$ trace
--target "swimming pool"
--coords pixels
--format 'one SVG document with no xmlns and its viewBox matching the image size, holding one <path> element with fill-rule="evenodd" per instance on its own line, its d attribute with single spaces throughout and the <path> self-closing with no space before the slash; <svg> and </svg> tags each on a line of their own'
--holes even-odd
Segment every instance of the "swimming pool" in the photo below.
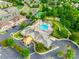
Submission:
<svg viewBox="0 0 79 59">
<path fill-rule="evenodd" d="M 43 30 L 47 31 L 49 26 L 47 25 L 49 24 L 42 24 L 38 27 L 42 30 Z"/>
</svg>

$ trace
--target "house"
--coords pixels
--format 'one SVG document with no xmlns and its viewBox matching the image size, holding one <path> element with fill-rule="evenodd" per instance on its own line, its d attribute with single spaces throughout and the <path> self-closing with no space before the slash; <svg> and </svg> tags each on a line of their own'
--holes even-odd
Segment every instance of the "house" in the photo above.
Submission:
<svg viewBox="0 0 79 59">
<path fill-rule="evenodd" d="M 14 18 L 15 16 L 19 16 L 20 14 L 17 8 L 15 7 L 6 7 L 8 8 L 0 9 L 0 19 L 3 20 L 10 20 Z"/>
<path fill-rule="evenodd" d="M 9 12 L 7 13 L 14 17 L 17 16 L 21 15 L 20 14 L 17 8 L 12 6 L 13 7 L 10 7 L 3 9 L 4 11 Z"/>
<path fill-rule="evenodd" d="M 51 34 L 53 30 L 52 25 L 48 24 L 50 23 L 44 22 L 42 20 L 38 20 L 31 26 L 33 30 L 34 29 L 36 31 L 42 33 L 40 34 L 50 35 Z"/>
<path fill-rule="evenodd" d="M 3 20 L 10 20 L 15 16 L 20 14 L 17 8 L 12 6 L 12 3 L 11 3 L 4 1 L 0 1 L 0 19 Z"/>
<path fill-rule="evenodd" d="M 38 8 L 32 8 L 27 5 L 24 5 L 23 9 L 22 7 L 22 13 L 26 13 L 24 14 L 29 15 L 29 13 L 33 13 L 31 14 L 34 15 L 38 12 Z"/>
<path fill-rule="evenodd" d="M 0 32 L 1 32 L 5 31 L 9 29 L 13 26 L 15 26 L 13 25 L 15 24 L 10 21 L 0 21 Z"/>
<path fill-rule="evenodd" d="M 4 8 L 0 8 L 0 32 L 5 31 L 13 27 L 14 26 L 15 26 L 22 23 L 23 21 L 27 20 L 26 17 L 20 15 L 20 14 L 17 8 L 12 6 L 11 6 Z M 4 1 L 0 1 L 0 5 L 1 3 L 2 5 L 1 4 L 0 7 L 4 7 L 8 5 L 9 3 Z"/>
<path fill-rule="evenodd" d="M 4 20 L 0 20 L 0 32 L 8 30 L 14 26 L 15 26 L 22 23 L 22 22 L 26 20 L 26 18 L 22 16 L 17 16 L 15 17 L 11 20 L 6 20 L 8 21 Z"/>
<path fill-rule="evenodd" d="M 23 36 L 31 36 L 33 39 L 33 41 L 38 42 L 40 42 L 44 44 L 44 46 L 46 46 L 48 48 L 51 46 L 52 42 L 49 38 L 49 35 L 52 33 L 53 29 L 52 31 L 52 26 L 50 24 L 48 25 L 47 29 L 41 28 L 43 29 L 38 28 L 41 26 L 39 25 L 45 24 L 49 24 L 42 21 L 39 20 L 37 21 L 31 26 L 26 27 L 21 33 Z M 51 27 L 50 28 L 50 26 L 51 26 Z"/>
<path fill-rule="evenodd" d="M 11 7 L 12 5 L 13 4 L 5 1 L 2 1 L 0 0 L 0 8 L 2 8 Z"/>
<path fill-rule="evenodd" d="M 21 16 L 16 16 L 12 19 L 10 21 L 14 23 L 14 27 L 15 26 L 22 23 L 22 22 L 26 20 L 26 18 L 25 17 L 20 15 Z"/>
</svg>

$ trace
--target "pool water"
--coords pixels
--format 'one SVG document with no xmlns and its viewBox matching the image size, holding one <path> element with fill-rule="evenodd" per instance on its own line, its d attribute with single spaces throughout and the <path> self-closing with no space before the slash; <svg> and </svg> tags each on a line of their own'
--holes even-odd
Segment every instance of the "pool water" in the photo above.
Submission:
<svg viewBox="0 0 79 59">
<path fill-rule="evenodd" d="M 42 30 L 43 30 L 47 31 L 48 29 L 48 24 L 43 24 L 38 27 Z"/>
</svg>

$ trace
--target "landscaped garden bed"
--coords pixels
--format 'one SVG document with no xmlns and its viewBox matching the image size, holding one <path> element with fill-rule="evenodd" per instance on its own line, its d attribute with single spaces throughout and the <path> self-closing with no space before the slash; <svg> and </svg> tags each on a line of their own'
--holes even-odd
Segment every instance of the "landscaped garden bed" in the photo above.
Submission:
<svg viewBox="0 0 79 59">
<path fill-rule="evenodd" d="M 26 57 L 30 56 L 30 50 L 27 48 L 23 48 L 14 42 L 13 38 L 10 37 L 6 39 L 1 42 L 0 43 L 3 47 L 6 47 L 15 49 L 15 51 L 16 51 L 22 56 L 20 57 L 28 58 Z"/>
<path fill-rule="evenodd" d="M 76 33 L 72 33 L 71 37 L 70 35 L 70 40 L 79 47 L 79 32 L 75 32 Z"/>
<path fill-rule="evenodd" d="M 20 32 L 22 31 L 19 31 L 15 33 L 11 33 L 11 35 L 14 39 L 19 40 L 21 40 L 23 37 Z"/>
<path fill-rule="evenodd" d="M 45 47 L 42 43 L 34 43 L 34 49 L 36 53 L 41 55 L 46 54 L 47 54 L 47 53 L 59 48 L 60 47 L 52 47 L 52 46 L 49 48 Z"/>
<path fill-rule="evenodd" d="M 4 35 L 5 34 L 8 32 L 4 31 L 2 32 L 0 32 L 0 34 Z"/>
</svg>

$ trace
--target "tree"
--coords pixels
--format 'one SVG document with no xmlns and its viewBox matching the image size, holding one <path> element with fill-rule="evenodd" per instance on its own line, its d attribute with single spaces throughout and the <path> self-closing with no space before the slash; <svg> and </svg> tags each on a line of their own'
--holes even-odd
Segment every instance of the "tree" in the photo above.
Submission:
<svg viewBox="0 0 79 59">
<path fill-rule="evenodd" d="M 74 32 L 76 33 L 71 33 L 73 34 L 69 37 L 70 39 L 71 40 L 75 42 L 79 45 L 79 32 Z"/>
<path fill-rule="evenodd" d="M 49 1 L 47 0 L 40 0 L 41 3 L 47 3 Z"/>
<path fill-rule="evenodd" d="M 7 37 L 7 43 L 9 46 L 13 46 L 15 43 L 13 39 L 14 38 L 9 37 L 8 39 Z"/>
<path fill-rule="evenodd" d="M 79 12 L 76 8 L 75 8 L 72 6 L 70 5 L 73 5 L 68 3 L 70 2 L 66 3 L 66 1 L 62 6 L 58 8 L 58 11 L 60 20 L 64 26 L 65 25 L 69 30 L 72 29 L 74 30 L 72 31 L 78 31 L 78 26 L 77 28 L 79 22 L 77 22 L 79 15 L 78 16 Z M 68 25 L 66 25 L 67 22 Z M 75 26 L 76 24 L 77 26 Z"/>
<path fill-rule="evenodd" d="M 28 57 L 30 53 L 30 50 L 27 48 L 25 48 L 25 49 L 16 44 L 15 43 L 13 47 L 18 53 L 19 51 L 19 54 L 23 57 Z"/>
<path fill-rule="evenodd" d="M 37 13 L 36 13 L 35 17 L 39 19 L 44 19 L 46 13 L 44 12 L 39 12 Z"/>
<path fill-rule="evenodd" d="M 47 51 L 51 49 L 46 47 L 45 48 L 44 44 L 39 42 L 39 43 L 36 42 L 35 44 L 35 48 L 37 52 L 42 53 Z"/>
<path fill-rule="evenodd" d="M 27 25 L 26 21 L 25 21 L 21 23 L 20 28 L 21 30 L 25 28 Z"/>
<path fill-rule="evenodd" d="M 52 12 L 50 12 L 54 14 L 52 15 L 56 17 L 58 16 L 58 9 L 57 8 L 53 8 Z"/>
<path fill-rule="evenodd" d="M 68 48 L 66 56 L 66 59 L 74 59 L 75 57 L 75 52 L 72 48 Z"/>
<path fill-rule="evenodd" d="M 29 56 L 30 52 L 29 49 L 23 49 L 20 53 L 22 57 L 25 57 Z"/>
<path fill-rule="evenodd" d="M 6 1 L 12 3 L 13 3 L 14 6 L 21 5 L 23 5 L 24 1 L 25 0 L 4 0 L 2 1 Z"/>
<path fill-rule="evenodd" d="M 0 43 L 3 47 L 8 47 L 7 40 L 4 40 L 1 42 Z"/>
<path fill-rule="evenodd" d="M 63 50 L 59 50 L 58 55 L 58 57 L 64 57 L 64 51 Z"/>
<path fill-rule="evenodd" d="M 73 0 L 73 3 L 79 3 L 79 0 Z"/>
</svg>

